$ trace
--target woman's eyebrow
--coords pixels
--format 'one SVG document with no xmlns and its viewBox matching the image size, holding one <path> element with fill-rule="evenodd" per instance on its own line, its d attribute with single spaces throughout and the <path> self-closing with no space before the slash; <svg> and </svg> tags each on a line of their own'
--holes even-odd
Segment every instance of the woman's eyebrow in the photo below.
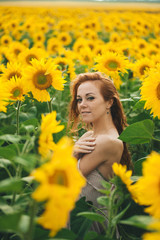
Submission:
<svg viewBox="0 0 160 240">
<path fill-rule="evenodd" d="M 91 95 L 89 94 L 95 95 L 95 93 L 91 92 L 89 93 L 87 93 L 86 96 Z M 79 95 L 77 95 L 77 97 L 82 97 Z"/>
</svg>

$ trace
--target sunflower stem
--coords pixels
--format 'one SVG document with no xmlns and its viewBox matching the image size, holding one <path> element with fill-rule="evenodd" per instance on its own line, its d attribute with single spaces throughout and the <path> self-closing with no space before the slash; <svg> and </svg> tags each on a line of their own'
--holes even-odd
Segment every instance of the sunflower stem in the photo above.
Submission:
<svg viewBox="0 0 160 240">
<path fill-rule="evenodd" d="M 30 219 L 28 231 L 24 238 L 24 240 L 32 240 L 33 238 L 34 233 L 35 219 L 36 214 L 37 210 L 37 204 L 35 200 L 34 199 L 31 203 L 30 212 Z"/>
<path fill-rule="evenodd" d="M 159 141 L 160 143 L 160 139 L 154 138 L 155 137 L 151 138 L 156 141 Z"/>
<path fill-rule="evenodd" d="M 20 111 L 21 101 L 17 101 L 16 114 L 16 123 L 17 127 L 16 134 L 19 135 L 19 115 Z"/>
<path fill-rule="evenodd" d="M 50 114 L 52 111 L 52 98 L 49 102 L 48 100 L 48 106 Z"/>
</svg>

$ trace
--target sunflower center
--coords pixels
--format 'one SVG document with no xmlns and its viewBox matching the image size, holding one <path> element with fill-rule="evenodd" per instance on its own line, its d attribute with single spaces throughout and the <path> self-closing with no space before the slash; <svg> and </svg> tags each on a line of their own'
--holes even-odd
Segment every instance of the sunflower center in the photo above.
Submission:
<svg viewBox="0 0 160 240">
<path fill-rule="evenodd" d="M 142 44 L 139 45 L 139 48 L 142 49 L 146 46 L 142 43 Z"/>
<path fill-rule="evenodd" d="M 15 71 L 15 72 L 10 73 L 9 77 L 8 75 L 8 79 L 9 81 L 12 77 L 16 77 L 21 78 L 22 76 L 20 73 Z"/>
<path fill-rule="evenodd" d="M 49 183 L 52 184 L 56 184 L 58 185 L 67 187 L 68 185 L 68 180 L 66 174 L 67 173 L 63 170 L 56 170 L 54 174 L 53 175 L 49 177 Z"/>
<path fill-rule="evenodd" d="M 114 60 L 110 60 L 108 61 L 103 65 L 108 69 L 114 71 L 116 71 L 119 66 L 119 63 Z"/>
<path fill-rule="evenodd" d="M 125 56 L 129 56 L 129 50 L 128 49 L 124 49 L 123 52 Z"/>
<path fill-rule="evenodd" d="M 15 98 L 16 98 L 22 95 L 22 91 L 23 92 L 21 88 L 17 87 L 16 87 L 12 89 L 11 94 L 12 92 L 12 97 Z"/>
<path fill-rule="evenodd" d="M 26 61 L 28 64 L 32 64 L 30 62 L 33 58 L 37 59 L 37 57 L 33 54 L 31 54 L 26 57 Z"/>
<path fill-rule="evenodd" d="M 55 51 L 57 47 L 57 45 L 52 45 L 52 51 Z"/>
<path fill-rule="evenodd" d="M 58 62 L 58 64 L 60 68 L 59 69 L 63 71 L 65 68 L 65 63 L 63 62 Z"/>
<path fill-rule="evenodd" d="M 62 37 L 62 41 L 66 42 L 65 41 L 67 40 L 66 37 Z"/>
<path fill-rule="evenodd" d="M 14 52 L 16 56 L 20 54 L 18 53 L 22 52 L 18 49 L 15 49 Z"/>
<path fill-rule="evenodd" d="M 147 65 L 143 65 L 140 69 L 139 71 L 141 75 L 144 75 L 144 71 L 148 68 L 150 67 Z"/>
<path fill-rule="evenodd" d="M 4 43 L 7 44 L 8 44 L 8 40 L 5 40 Z"/>
<path fill-rule="evenodd" d="M 157 97 L 160 101 L 160 83 L 159 83 L 156 90 L 157 90 Z"/>
<path fill-rule="evenodd" d="M 49 74 L 45 75 L 45 73 L 43 72 L 38 72 L 34 75 L 33 80 L 33 82 L 34 86 L 40 90 L 44 90 L 50 87 L 52 83 L 52 76 Z"/>
<path fill-rule="evenodd" d="M 85 56 L 84 59 L 87 63 L 89 60 L 90 60 L 88 56 Z"/>
</svg>

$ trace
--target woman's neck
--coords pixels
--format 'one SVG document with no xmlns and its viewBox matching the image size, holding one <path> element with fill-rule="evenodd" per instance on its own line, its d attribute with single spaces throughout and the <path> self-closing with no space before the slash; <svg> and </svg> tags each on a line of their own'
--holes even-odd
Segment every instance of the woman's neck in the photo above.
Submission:
<svg viewBox="0 0 160 240">
<path fill-rule="evenodd" d="M 93 127 L 94 135 L 95 136 L 102 134 L 109 134 L 111 130 L 114 130 L 112 129 L 116 130 L 116 128 L 113 122 L 112 117 L 111 115 L 107 116 L 105 118 L 101 118 L 97 121 L 93 123 Z"/>
</svg>

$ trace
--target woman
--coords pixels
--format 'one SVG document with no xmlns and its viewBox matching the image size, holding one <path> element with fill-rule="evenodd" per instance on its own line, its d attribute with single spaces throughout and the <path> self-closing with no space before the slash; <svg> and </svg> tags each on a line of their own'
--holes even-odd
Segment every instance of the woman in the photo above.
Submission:
<svg viewBox="0 0 160 240">
<path fill-rule="evenodd" d="M 70 110 L 69 121 L 72 125 L 71 129 L 76 130 L 80 120 L 86 124 L 87 128 L 91 130 L 83 134 L 75 144 L 74 152 L 73 155 L 78 159 L 78 167 L 81 172 L 87 179 L 87 185 L 82 189 L 81 197 L 85 196 L 87 201 L 92 201 L 95 208 L 100 208 L 97 202 L 97 198 L 102 195 L 98 190 L 103 188 L 101 184 L 102 180 L 108 180 L 113 176 L 112 165 L 114 162 L 126 164 L 129 169 L 130 163 L 130 156 L 125 143 L 118 139 L 119 135 L 123 130 L 126 125 L 126 120 L 118 94 L 112 80 L 105 78 L 100 72 L 95 72 L 93 73 L 88 73 L 80 74 L 73 83 L 71 88 L 72 98 L 70 106 Z M 102 226 L 95 222 L 92 226 L 92 230 L 100 233 L 104 232 Z"/>
</svg>

